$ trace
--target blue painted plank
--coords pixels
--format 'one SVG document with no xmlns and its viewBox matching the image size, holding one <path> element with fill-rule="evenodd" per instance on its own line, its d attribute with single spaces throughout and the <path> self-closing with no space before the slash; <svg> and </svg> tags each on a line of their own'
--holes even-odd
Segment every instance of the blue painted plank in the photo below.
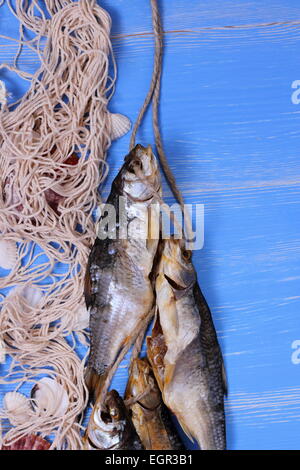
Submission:
<svg viewBox="0 0 300 470">
<path fill-rule="evenodd" d="M 193 254 L 202 289 L 212 310 L 225 359 L 230 394 L 226 403 L 228 442 L 229 449 L 299 449 L 300 389 L 298 378 L 300 365 L 292 362 L 292 342 L 300 338 L 298 314 L 300 303 L 300 238 L 299 234 L 300 222 L 299 106 L 292 103 L 292 81 L 299 79 L 298 58 L 300 6 L 296 0 L 222 2 L 218 0 L 196 1 L 170 0 L 162 2 L 165 32 L 165 51 L 161 105 L 161 126 L 166 153 L 187 202 L 205 204 L 205 241 L 203 249 Z M 111 110 L 127 114 L 134 122 L 147 90 L 152 70 L 153 42 L 149 1 L 106 0 L 100 3 L 111 13 L 113 45 L 118 67 L 117 89 L 110 105 Z M 102 191 L 106 194 L 128 148 L 130 135 L 112 144 L 108 156 L 111 172 Z M 1 71 L 0 78 L 8 81 L 8 87 L 17 97 L 24 92 L 26 85 L 14 76 Z M 0 33 L 17 36 L 17 23 L 5 12 L 0 18 Z M 141 143 L 154 143 L 149 112 L 138 137 Z M 16 48 L 0 38 L 0 62 L 11 58 Z M 38 63 L 33 53 L 25 50 L 20 64 L 34 71 Z M 126 382 L 126 368 L 123 363 L 113 383 L 122 391 Z M 164 185 L 164 192 L 171 202 L 170 190 Z"/>
</svg>

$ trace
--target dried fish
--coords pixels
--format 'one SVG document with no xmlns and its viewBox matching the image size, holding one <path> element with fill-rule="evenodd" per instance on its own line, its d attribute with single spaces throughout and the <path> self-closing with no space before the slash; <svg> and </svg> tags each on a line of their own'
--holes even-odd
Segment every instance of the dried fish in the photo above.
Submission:
<svg viewBox="0 0 300 470">
<path fill-rule="evenodd" d="M 191 260 L 191 253 L 185 250 L 184 241 L 172 238 L 163 241 L 163 249 L 156 280 L 157 309 L 156 328 L 152 339 L 148 341 L 148 356 L 158 378 L 163 378 L 159 382 L 162 389 L 163 399 L 168 408 L 175 414 L 185 432 L 191 439 L 195 438 L 199 444 L 202 450 L 213 449 L 220 450 L 226 448 L 224 406 L 224 394 L 226 390 L 224 369 L 222 357 L 210 311 L 197 282 L 196 273 Z M 163 367 L 164 371 L 158 369 L 157 365 Z M 158 350 L 165 341 L 161 352 Z"/>
<path fill-rule="evenodd" d="M 133 361 L 125 395 L 125 401 L 131 411 L 132 421 L 143 444 L 146 450 L 175 450 L 184 449 L 180 441 L 174 426 L 173 426 L 167 410 L 162 400 L 161 393 L 157 385 L 150 366 L 146 358 L 142 359 L 138 358 Z"/>
<path fill-rule="evenodd" d="M 90 390 L 103 388 L 103 397 L 106 391 L 105 383 L 138 335 L 151 318 L 154 301 L 154 295 L 150 277 L 159 237 L 159 205 L 155 203 L 157 194 L 161 192 L 159 172 L 156 159 L 150 147 L 145 148 L 138 144 L 125 158 L 125 162 L 113 183 L 107 202 L 114 210 L 117 217 L 114 233 L 107 237 L 98 237 L 90 253 L 86 274 L 85 291 L 86 304 L 90 311 L 91 347 L 88 367 L 87 380 Z M 106 218 L 102 215 L 99 224 L 103 227 Z M 120 196 L 122 196 L 122 207 L 120 207 Z"/>
<path fill-rule="evenodd" d="M 123 401 L 116 390 L 111 390 L 107 394 L 103 404 L 96 400 L 83 441 L 85 450 L 141 450 L 143 447 L 129 417 Z"/>
</svg>

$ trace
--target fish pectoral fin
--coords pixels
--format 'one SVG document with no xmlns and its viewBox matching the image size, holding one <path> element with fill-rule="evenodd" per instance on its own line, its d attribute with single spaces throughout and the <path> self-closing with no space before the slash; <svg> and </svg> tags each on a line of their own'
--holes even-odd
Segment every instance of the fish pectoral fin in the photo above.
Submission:
<svg viewBox="0 0 300 470">
<path fill-rule="evenodd" d="M 169 364 L 165 366 L 164 381 L 164 387 L 166 387 L 171 383 L 174 373 L 176 365 L 175 363 L 173 364 Z"/>
<path fill-rule="evenodd" d="M 100 393 L 101 392 L 106 380 L 107 374 L 107 373 L 100 375 L 92 368 L 88 367 L 85 374 L 85 382 L 90 394 L 90 396 L 93 402 L 95 402 Z"/>
</svg>

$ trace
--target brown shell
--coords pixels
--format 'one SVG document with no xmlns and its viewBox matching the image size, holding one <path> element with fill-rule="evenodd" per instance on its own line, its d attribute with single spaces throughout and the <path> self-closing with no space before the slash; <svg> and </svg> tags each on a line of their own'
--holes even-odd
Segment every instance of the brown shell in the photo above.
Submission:
<svg viewBox="0 0 300 470">
<path fill-rule="evenodd" d="M 50 188 L 49 188 L 44 191 L 44 192 L 46 200 L 49 206 L 58 214 L 59 214 L 58 207 L 59 203 L 65 198 L 58 194 Z"/>
<path fill-rule="evenodd" d="M 30 434 L 19 439 L 12 444 L 7 446 L 3 445 L 0 450 L 48 450 L 50 446 L 50 443 L 44 439 L 39 436 L 32 434 Z"/>
</svg>

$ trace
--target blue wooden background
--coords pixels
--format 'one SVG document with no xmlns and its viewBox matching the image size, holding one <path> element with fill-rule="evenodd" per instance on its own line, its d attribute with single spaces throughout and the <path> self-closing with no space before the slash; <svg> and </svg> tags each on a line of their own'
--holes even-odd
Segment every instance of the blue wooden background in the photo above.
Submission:
<svg viewBox="0 0 300 470">
<path fill-rule="evenodd" d="M 226 406 L 228 449 L 300 449 L 300 401 L 300 340 L 299 317 L 300 295 L 300 166 L 299 162 L 300 126 L 300 104 L 292 101 L 292 83 L 300 77 L 300 5 L 298 0 L 188 0 L 160 0 L 165 33 L 165 50 L 161 105 L 161 124 L 165 150 L 186 202 L 205 204 L 205 239 L 203 249 L 195 252 L 194 258 L 201 287 L 211 308 L 225 360 L 229 390 Z M 110 110 L 126 114 L 134 122 L 147 91 L 152 70 L 153 41 L 149 0 L 106 0 L 99 2 L 112 15 L 112 43 L 118 67 L 118 80 L 115 94 L 110 105 Z M 108 155 L 111 171 L 103 190 L 105 195 L 128 149 L 129 139 L 127 135 L 112 145 Z M 23 93 L 28 85 L 13 74 L 0 70 L 0 75 L 15 99 Z M 17 37 L 17 23 L 4 5 L 0 10 L 0 33 Z M 0 38 L 0 63 L 11 61 L 17 46 Z M 30 72 L 36 69 L 38 61 L 33 52 L 25 49 L 19 65 Z M 150 114 L 138 135 L 138 140 L 143 144 L 153 143 Z M 127 364 L 123 363 L 113 383 L 120 391 L 125 389 Z M 165 184 L 165 195 L 172 198 Z"/>
</svg>

